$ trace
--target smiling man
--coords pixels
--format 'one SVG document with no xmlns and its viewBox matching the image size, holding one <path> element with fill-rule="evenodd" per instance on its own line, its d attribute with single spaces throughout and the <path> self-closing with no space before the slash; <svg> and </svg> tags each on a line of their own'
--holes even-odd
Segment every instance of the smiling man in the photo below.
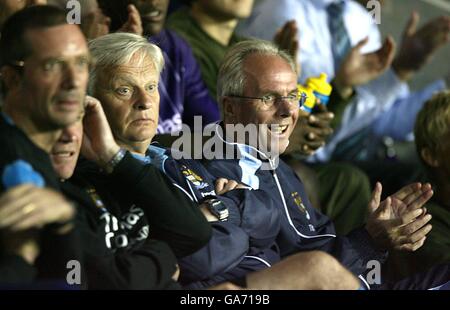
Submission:
<svg viewBox="0 0 450 310">
<path fill-rule="evenodd" d="M 381 184 L 377 184 L 367 208 L 370 214 L 365 225 L 345 235 L 336 234 L 333 222 L 327 217 L 311 206 L 302 182 L 288 165 L 281 160 L 277 163 L 258 143 L 255 139 L 236 139 L 235 133 L 230 133 L 226 125 L 251 124 L 257 125 L 259 139 L 262 135 L 279 141 L 276 150 L 280 155 L 287 149 L 290 136 L 297 121 L 301 99 L 295 91 L 297 76 L 295 72 L 295 64 L 291 57 L 270 42 L 259 40 L 248 40 L 236 44 L 227 52 L 219 72 L 218 85 L 218 95 L 223 106 L 224 120 L 222 125 L 216 125 L 216 139 L 221 141 L 223 147 L 215 147 L 226 152 L 231 148 L 238 156 L 232 159 L 218 155 L 217 159 L 203 161 L 207 169 L 214 177 L 234 180 L 253 189 L 254 192 L 261 192 L 270 197 L 245 216 L 256 221 L 268 216 L 265 209 L 270 208 L 270 216 L 277 214 L 279 227 L 275 240 L 281 259 L 286 258 L 303 251 L 320 250 L 330 254 L 353 273 L 361 278 L 367 271 L 368 261 L 377 260 L 381 263 L 385 261 L 387 251 L 392 249 L 414 251 L 421 247 L 432 227 L 427 223 L 432 219 L 421 206 L 433 195 L 430 184 L 414 184 L 407 186 L 380 203 Z M 447 282 L 450 278 L 449 265 L 439 271 L 433 270 L 426 278 L 408 279 L 401 283 L 384 283 L 376 288 L 421 288 L 432 287 Z M 259 236 L 268 228 L 267 224 L 252 234 Z M 252 277 L 247 277 L 248 283 L 252 283 Z M 189 266 L 195 266 L 195 262 L 191 261 Z"/>
</svg>

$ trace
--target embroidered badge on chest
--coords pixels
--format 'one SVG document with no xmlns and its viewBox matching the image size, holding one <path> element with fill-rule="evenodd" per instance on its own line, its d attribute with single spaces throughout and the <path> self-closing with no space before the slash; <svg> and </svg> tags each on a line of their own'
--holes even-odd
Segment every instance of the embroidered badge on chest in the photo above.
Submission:
<svg viewBox="0 0 450 310">
<path fill-rule="evenodd" d="M 194 185 L 197 190 L 201 190 L 207 187 L 208 187 L 208 183 L 204 182 L 202 178 L 193 171 L 185 166 L 183 166 L 182 169 L 182 173 L 187 180 Z"/>
<path fill-rule="evenodd" d="M 292 193 L 291 194 L 292 199 L 293 197 L 294 202 L 302 213 L 304 213 L 307 219 L 310 220 L 310 216 L 305 206 L 304 205 L 300 196 L 298 193 L 299 192 L 294 192 Z"/>
</svg>

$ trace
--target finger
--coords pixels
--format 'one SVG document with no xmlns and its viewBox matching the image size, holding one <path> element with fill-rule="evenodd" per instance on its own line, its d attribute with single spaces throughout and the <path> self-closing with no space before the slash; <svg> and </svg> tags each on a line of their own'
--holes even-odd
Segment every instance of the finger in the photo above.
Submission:
<svg viewBox="0 0 450 310">
<path fill-rule="evenodd" d="M 306 141 L 302 146 L 302 150 L 306 152 L 312 152 L 316 150 L 325 145 L 325 142 L 321 141 Z"/>
<path fill-rule="evenodd" d="M 289 46 L 290 30 L 290 21 L 288 21 L 283 27 L 280 36 L 280 41 L 282 49 L 283 49 L 287 50 Z"/>
<path fill-rule="evenodd" d="M 419 230 L 415 233 L 409 236 L 400 238 L 397 242 L 398 247 L 399 246 L 406 246 L 411 248 L 411 246 L 417 243 L 427 236 L 427 235 L 432 229 L 432 225 L 427 225 Z"/>
<path fill-rule="evenodd" d="M 397 226 L 401 226 L 409 224 L 419 217 L 420 216 L 424 214 L 423 211 L 423 209 L 418 209 L 407 212 L 405 215 L 404 215 L 394 221 L 394 224 Z M 427 215 L 424 217 L 431 217 L 431 215 Z"/>
<path fill-rule="evenodd" d="M 396 45 L 394 39 L 390 36 L 388 36 L 385 40 L 385 41 L 378 55 L 380 56 L 380 66 L 381 66 L 380 70 L 384 71 L 386 69 L 391 66 L 392 63 L 394 59 L 396 50 Z"/>
<path fill-rule="evenodd" d="M 414 183 L 406 186 L 405 186 L 395 193 L 393 196 L 394 197 L 397 199 L 404 201 L 405 198 L 409 195 L 413 194 L 421 189 L 422 185 L 421 183 Z"/>
<path fill-rule="evenodd" d="M 432 225 L 430 224 L 427 225 L 421 228 L 414 233 L 408 236 L 407 239 L 408 243 L 415 243 L 419 241 L 429 233 L 432 229 Z"/>
<path fill-rule="evenodd" d="M 221 194 L 225 186 L 225 185 L 228 181 L 229 180 L 224 178 L 220 178 L 216 180 L 215 189 L 215 190 L 217 194 Z"/>
<path fill-rule="evenodd" d="M 310 115 L 308 118 L 308 122 L 310 125 L 328 127 L 330 126 L 330 121 L 334 118 L 334 114 L 330 112 L 326 112 L 324 113 L 315 113 L 314 115 Z"/>
<path fill-rule="evenodd" d="M 0 223 L 0 228 L 9 228 L 16 225 L 21 222 L 24 221 L 35 214 L 40 212 L 39 210 L 40 206 L 36 204 L 30 205 L 32 204 L 28 204 L 24 206 L 19 210 L 5 217 L 1 218 Z"/>
<path fill-rule="evenodd" d="M 130 4 L 128 8 L 129 16 L 129 21 L 133 23 L 140 26 L 141 25 L 141 21 L 140 16 L 138 11 L 134 5 Z"/>
<path fill-rule="evenodd" d="M 413 210 L 421 208 L 424 204 L 430 200 L 434 193 L 432 190 L 430 190 L 423 193 L 415 200 L 409 204 L 407 206 L 408 210 Z"/>
<path fill-rule="evenodd" d="M 369 39 L 369 38 L 367 35 L 365 38 L 360 41 L 352 48 L 352 52 L 360 52 L 361 49 L 368 43 Z"/>
<path fill-rule="evenodd" d="M 23 209 L 29 207 L 33 202 L 34 201 L 39 201 L 39 197 L 35 195 L 35 191 L 31 191 L 33 192 L 26 193 L 21 197 L 18 198 L 14 201 L 12 201 L 3 207 L 0 211 L 1 211 L 0 216 L 0 224 L 13 218 L 13 219 L 18 216 L 21 216 L 22 213 L 24 213 Z"/>
<path fill-rule="evenodd" d="M 235 189 L 238 184 L 239 183 L 233 180 L 229 180 L 226 184 L 223 190 L 224 193 L 228 192 L 234 189 Z"/>
<path fill-rule="evenodd" d="M 377 182 L 374 189 L 372 193 L 372 197 L 370 202 L 369 203 L 369 214 L 370 214 L 376 211 L 380 204 L 381 195 L 382 191 L 382 186 L 380 182 Z"/>
<path fill-rule="evenodd" d="M 316 149 L 312 149 L 306 144 L 302 144 L 300 150 L 301 148 L 301 153 L 305 155 L 309 155 L 308 156 L 313 154 L 315 150 Z"/>
<path fill-rule="evenodd" d="M 404 226 L 399 229 L 399 233 L 404 236 L 410 236 L 412 235 L 424 227 L 432 218 L 431 214 L 426 214 L 428 215 L 421 216 L 416 219 L 412 221 L 408 224 Z M 412 241 L 413 242 L 414 242 L 420 239 L 420 238 Z M 408 242 L 412 242 L 410 241 L 408 241 Z"/>
<path fill-rule="evenodd" d="M 20 231 L 27 230 L 31 228 L 40 228 L 49 223 L 52 222 L 51 217 L 50 219 L 49 215 L 45 215 L 46 210 L 39 210 L 37 211 L 29 214 L 20 220 L 11 225 L 10 226 L 10 230 L 16 232 L 16 231 Z"/>
<path fill-rule="evenodd" d="M 405 251 L 410 251 L 412 252 L 417 250 L 424 245 L 425 241 L 426 241 L 426 237 L 423 237 L 423 238 L 415 243 L 411 244 L 404 244 L 397 249 Z"/>
<path fill-rule="evenodd" d="M 415 35 L 420 18 L 420 17 L 417 11 L 413 11 L 407 25 L 405 29 L 404 36 L 405 36 L 409 37 Z"/>
<path fill-rule="evenodd" d="M 28 184 L 23 184 L 14 187 L 3 193 L 0 197 L 0 213 L 4 206 L 11 203 L 12 202 L 16 201 L 17 198 L 22 197 L 26 193 L 36 187 L 34 186 L 36 185 Z"/>
<path fill-rule="evenodd" d="M 236 186 L 236 189 L 250 189 L 250 187 L 244 184 L 240 183 Z"/>
</svg>

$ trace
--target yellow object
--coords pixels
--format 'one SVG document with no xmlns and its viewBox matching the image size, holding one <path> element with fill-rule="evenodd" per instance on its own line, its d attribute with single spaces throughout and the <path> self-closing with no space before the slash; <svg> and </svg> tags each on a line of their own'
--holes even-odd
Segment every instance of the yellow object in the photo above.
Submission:
<svg viewBox="0 0 450 310">
<path fill-rule="evenodd" d="M 332 87 L 327 81 L 327 76 L 325 73 L 321 73 L 319 77 L 316 77 L 308 78 L 306 82 L 306 85 L 313 89 L 313 90 L 326 96 L 330 95 L 332 91 Z"/>
<path fill-rule="evenodd" d="M 316 97 L 312 88 L 310 87 L 306 87 L 300 84 L 298 84 L 297 87 L 299 94 L 304 93 L 306 94 L 307 98 L 305 102 L 300 108 L 301 109 L 309 113 L 311 112 L 314 107 L 316 103 Z"/>
<path fill-rule="evenodd" d="M 327 76 L 325 73 L 321 73 L 319 77 L 312 77 L 307 79 L 306 83 L 307 87 L 311 88 L 313 91 L 316 97 L 317 102 L 316 103 L 320 104 L 327 105 L 329 98 L 330 95 L 332 91 L 332 87 L 327 81 Z"/>
</svg>

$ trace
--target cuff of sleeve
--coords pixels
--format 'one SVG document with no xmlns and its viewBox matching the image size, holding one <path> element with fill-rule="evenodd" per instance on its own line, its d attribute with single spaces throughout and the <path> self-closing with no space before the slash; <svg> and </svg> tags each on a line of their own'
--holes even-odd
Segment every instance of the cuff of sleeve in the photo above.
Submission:
<svg viewBox="0 0 450 310">
<path fill-rule="evenodd" d="M 111 175 L 112 176 L 118 178 L 120 177 L 125 183 L 131 182 L 135 182 L 140 179 L 140 174 L 142 173 L 144 165 L 143 163 L 136 159 L 127 151 L 124 157 L 115 167 Z"/>
</svg>

